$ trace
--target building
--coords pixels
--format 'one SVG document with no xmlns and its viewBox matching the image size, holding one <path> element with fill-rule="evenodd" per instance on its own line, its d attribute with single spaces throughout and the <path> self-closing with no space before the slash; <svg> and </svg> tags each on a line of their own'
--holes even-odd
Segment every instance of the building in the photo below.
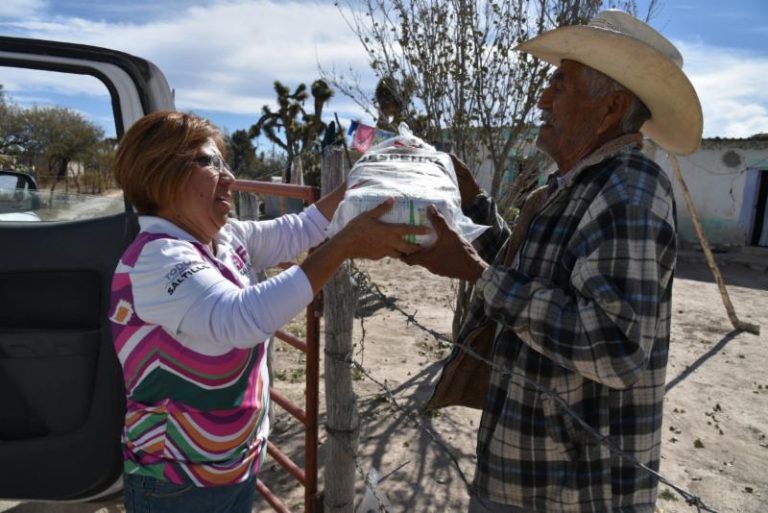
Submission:
<svg viewBox="0 0 768 513">
<path fill-rule="evenodd" d="M 711 245 L 718 248 L 755 246 L 768 248 L 768 134 L 760 134 L 747 138 L 704 138 L 698 151 L 686 157 L 677 157 L 680 167 L 705 235 Z M 678 234 L 683 245 L 700 245 L 682 191 L 682 187 L 675 175 L 674 168 L 665 151 L 647 139 L 644 144 L 645 152 L 663 167 L 672 181 L 678 210 Z M 535 129 L 524 137 L 518 149 L 510 154 L 508 167 L 503 181 L 508 184 L 515 178 L 517 165 L 535 155 Z M 477 176 L 478 181 L 483 188 L 490 190 L 492 164 L 485 150 Z M 543 163 L 539 183 L 554 168 Z"/>
<path fill-rule="evenodd" d="M 717 247 L 738 246 L 755 246 L 768 247 L 768 133 L 743 139 L 708 138 L 703 140 L 700 149 L 692 155 L 678 158 L 682 174 L 687 185 L 705 235 L 711 245 Z M 692 220 L 671 162 L 663 150 L 646 140 L 646 151 L 665 169 L 673 183 L 678 210 L 678 231 L 681 242 L 698 244 Z"/>
<path fill-rule="evenodd" d="M 533 126 L 523 130 L 518 142 L 512 149 L 507 157 L 507 161 L 504 174 L 501 182 L 502 188 L 510 185 L 518 175 L 524 164 L 537 156 L 538 152 L 535 143 L 538 133 L 538 127 Z M 478 159 L 480 164 L 476 169 L 476 178 L 481 188 L 487 191 L 491 191 L 492 178 L 494 167 L 489 151 L 486 147 L 481 145 Z M 546 165 L 549 161 L 543 160 L 541 163 L 541 176 L 540 183 L 543 183 L 546 176 Z"/>
</svg>

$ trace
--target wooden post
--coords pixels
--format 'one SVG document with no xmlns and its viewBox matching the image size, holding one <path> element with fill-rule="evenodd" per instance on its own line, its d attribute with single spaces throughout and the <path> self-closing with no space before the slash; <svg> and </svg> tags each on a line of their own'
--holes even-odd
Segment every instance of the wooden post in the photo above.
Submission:
<svg viewBox="0 0 768 513">
<path fill-rule="evenodd" d="M 759 335 L 761 326 L 739 320 L 737 316 L 733 305 L 729 297 L 725 284 L 714 257 L 708 242 L 705 236 L 688 189 L 680 169 L 679 163 L 675 155 L 669 153 L 668 157 L 675 171 L 676 177 L 681 185 L 681 189 L 698 238 L 706 258 L 707 263 L 715 278 L 717 284 L 729 319 L 734 329 Z"/>
<path fill-rule="evenodd" d="M 238 218 L 241 220 L 259 220 L 259 199 L 256 194 L 247 192 L 237 192 L 238 198 Z"/>
<path fill-rule="evenodd" d="M 350 360 L 352 355 L 352 337 L 354 314 L 358 293 L 352 282 L 348 263 L 344 263 L 323 289 L 325 332 L 325 387 L 327 418 L 326 423 L 327 441 L 325 445 L 325 468 L 324 513 L 352 513 L 354 508 L 355 470 L 359 430 L 359 421 L 356 397 L 353 390 Z M 345 179 L 347 166 L 343 151 L 330 145 L 323 153 L 321 177 L 321 188 L 323 195 L 332 190 Z"/>
</svg>

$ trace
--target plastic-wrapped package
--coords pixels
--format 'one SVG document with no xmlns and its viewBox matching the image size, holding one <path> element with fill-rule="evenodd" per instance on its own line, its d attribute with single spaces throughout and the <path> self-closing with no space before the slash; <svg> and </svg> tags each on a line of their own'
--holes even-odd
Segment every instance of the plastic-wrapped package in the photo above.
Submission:
<svg viewBox="0 0 768 513">
<path fill-rule="evenodd" d="M 449 225 L 467 240 L 472 241 L 488 227 L 474 224 L 461 210 L 461 202 L 457 179 L 450 156 L 436 149 L 411 133 L 405 125 L 401 124 L 398 135 L 375 145 L 358 160 L 350 171 L 347 180 L 347 190 L 343 200 L 339 205 L 328 229 L 331 235 L 337 232 L 356 216 L 377 206 L 390 197 L 394 197 L 394 206 L 380 220 L 390 223 L 430 226 L 426 210 L 433 203 Z M 409 241 L 427 247 L 433 244 L 436 237 L 434 231 L 426 235 L 410 236 Z"/>
</svg>

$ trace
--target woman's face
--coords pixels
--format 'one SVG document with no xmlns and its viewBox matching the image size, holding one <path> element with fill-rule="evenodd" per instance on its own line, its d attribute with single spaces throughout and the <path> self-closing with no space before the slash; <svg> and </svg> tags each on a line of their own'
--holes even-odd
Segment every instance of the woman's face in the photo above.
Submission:
<svg viewBox="0 0 768 513">
<path fill-rule="evenodd" d="M 210 138 L 205 145 L 199 149 L 192 165 L 191 174 L 174 204 L 160 211 L 160 215 L 167 218 L 204 243 L 209 243 L 227 221 L 228 215 L 233 206 L 231 188 L 235 180 L 225 163 L 214 141 Z"/>
</svg>

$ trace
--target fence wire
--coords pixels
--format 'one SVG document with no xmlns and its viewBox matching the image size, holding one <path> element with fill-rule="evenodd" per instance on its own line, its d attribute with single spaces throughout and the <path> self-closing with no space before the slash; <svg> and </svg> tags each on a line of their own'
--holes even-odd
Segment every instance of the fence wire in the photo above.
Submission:
<svg viewBox="0 0 768 513">
<path fill-rule="evenodd" d="M 506 376 L 516 375 L 539 392 L 551 398 L 591 436 L 613 453 L 653 476 L 660 482 L 674 491 L 690 506 L 696 508 L 697 512 L 720 513 L 709 506 L 698 496 L 673 483 L 658 472 L 652 469 L 618 447 L 608 437 L 598 432 L 578 415 L 557 392 L 534 381 L 518 372 L 499 366 L 490 360 L 485 358 L 470 348 L 457 344 L 449 337 L 423 324 L 416 318 L 417 310 L 412 313 L 407 312 L 391 298 L 372 280 L 367 272 L 361 270 L 352 262 L 350 268 L 350 272 L 361 293 L 376 295 L 388 308 L 404 315 L 407 325 L 412 325 L 429 334 L 437 341 L 446 343 L 454 346 Z M 461 469 L 458 460 L 445 444 L 423 423 L 413 411 L 407 410 L 401 406 L 388 386 L 375 378 L 359 363 L 349 355 L 346 361 L 382 390 L 390 404 L 400 412 L 416 422 L 417 426 L 423 431 L 449 455 L 467 489 L 471 492 L 471 485 Z M 364 344 L 365 331 L 361 315 L 362 334 L 361 351 Z M 370 484 L 366 477 L 366 485 Z"/>
</svg>

